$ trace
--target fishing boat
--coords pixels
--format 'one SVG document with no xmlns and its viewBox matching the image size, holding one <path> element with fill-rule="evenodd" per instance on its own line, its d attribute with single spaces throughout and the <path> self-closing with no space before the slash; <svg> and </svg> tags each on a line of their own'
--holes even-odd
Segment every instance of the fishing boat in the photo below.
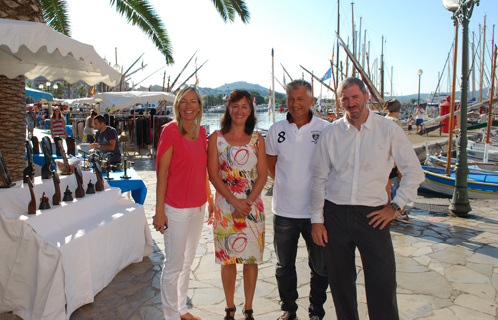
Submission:
<svg viewBox="0 0 498 320">
<path fill-rule="evenodd" d="M 471 199 L 498 199 L 498 174 L 474 173 L 469 173 L 467 180 L 468 197 Z M 449 177 L 445 175 L 445 169 L 427 166 L 423 166 L 425 177 L 425 181 L 420 186 L 419 190 L 431 192 L 450 197 L 452 196 L 455 184 L 455 175 L 453 169 Z"/>
<path fill-rule="evenodd" d="M 471 163 L 473 162 L 468 163 L 469 172 L 498 174 L 498 162 L 490 162 L 488 163 Z M 427 166 L 439 168 L 446 168 L 447 164 L 447 157 L 440 155 L 426 155 L 426 159 L 424 164 Z M 454 167 L 456 163 L 456 159 L 452 158 L 451 161 L 451 167 Z"/>
</svg>

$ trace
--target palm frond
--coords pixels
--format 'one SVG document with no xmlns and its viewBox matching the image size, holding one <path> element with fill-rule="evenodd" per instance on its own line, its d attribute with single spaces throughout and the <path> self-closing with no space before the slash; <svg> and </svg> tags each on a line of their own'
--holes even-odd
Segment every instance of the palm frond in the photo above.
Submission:
<svg viewBox="0 0 498 320">
<path fill-rule="evenodd" d="M 70 29 L 69 22 L 67 5 L 65 0 L 40 0 L 42 7 L 43 14 L 46 24 L 55 30 L 65 35 L 70 37 Z"/>
<path fill-rule="evenodd" d="M 138 26 L 153 42 L 158 49 L 164 56 L 168 65 L 174 63 L 174 60 L 172 54 L 172 46 L 163 23 L 153 7 L 149 3 L 147 0 L 110 0 L 111 6 L 115 6 L 118 13 L 134 25 Z"/>
<path fill-rule="evenodd" d="M 246 4 L 244 0 L 211 0 L 219 14 L 225 23 L 228 21 L 233 22 L 235 21 L 235 14 L 237 13 L 243 22 L 244 23 L 248 23 L 250 19 L 250 14 L 247 8 Z"/>
<path fill-rule="evenodd" d="M 238 14 L 243 23 L 249 23 L 250 19 L 250 14 L 248 9 L 244 0 L 225 0 L 225 2 L 230 2 L 231 6 Z"/>
<path fill-rule="evenodd" d="M 226 23 L 229 18 L 228 11 L 227 13 L 225 2 L 227 0 L 211 0 L 216 9 L 224 22 Z M 230 21 L 232 21 L 231 19 Z"/>
</svg>

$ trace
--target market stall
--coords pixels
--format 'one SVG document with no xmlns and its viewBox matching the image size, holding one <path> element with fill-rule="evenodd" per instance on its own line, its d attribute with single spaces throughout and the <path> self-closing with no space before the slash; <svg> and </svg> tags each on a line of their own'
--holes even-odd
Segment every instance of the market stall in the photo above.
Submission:
<svg viewBox="0 0 498 320">
<path fill-rule="evenodd" d="M 25 320 L 34 319 L 69 319 L 71 313 L 84 304 L 93 302 L 93 297 L 112 281 L 116 274 L 131 263 L 138 262 L 153 251 L 153 244 L 143 207 L 125 198 L 119 188 L 112 188 L 106 183 L 103 191 L 70 201 L 66 201 L 47 210 L 38 210 L 35 215 L 27 215 L 28 202 L 31 198 L 28 186 L 20 182 L 10 189 L 0 189 L 0 312 L 12 311 Z M 43 180 L 35 178 L 34 193 L 38 199 L 44 192 L 50 199 L 54 193 L 55 189 L 51 180 Z M 77 187 L 75 175 L 60 177 L 62 193 L 67 187 L 74 192 Z M 83 181 L 85 186 L 91 180 L 96 183 L 97 179 L 93 173 L 83 171 Z"/>
</svg>

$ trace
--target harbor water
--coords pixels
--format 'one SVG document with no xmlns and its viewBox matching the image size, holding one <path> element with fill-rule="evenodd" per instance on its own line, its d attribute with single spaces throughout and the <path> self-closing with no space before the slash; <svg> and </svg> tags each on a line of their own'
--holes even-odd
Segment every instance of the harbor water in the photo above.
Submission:
<svg viewBox="0 0 498 320">
<path fill-rule="evenodd" d="M 220 129 L 220 125 L 221 119 L 223 115 L 222 113 L 204 113 L 203 115 L 201 125 L 209 125 L 209 132 L 211 133 L 216 130 Z M 273 123 L 273 116 L 268 114 L 268 112 L 257 112 L 257 118 L 256 129 L 268 130 Z M 281 113 L 277 111 L 275 115 L 275 122 L 285 119 L 286 113 Z"/>
</svg>

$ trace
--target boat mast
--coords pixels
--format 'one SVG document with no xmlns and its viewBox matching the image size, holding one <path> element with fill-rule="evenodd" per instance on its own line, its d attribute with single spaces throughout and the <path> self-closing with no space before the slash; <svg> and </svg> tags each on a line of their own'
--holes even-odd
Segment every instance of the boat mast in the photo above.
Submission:
<svg viewBox="0 0 498 320">
<path fill-rule="evenodd" d="M 382 36 L 382 43 L 380 67 L 380 94 L 382 99 L 384 99 L 384 61 L 383 50 L 384 40 L 384 36 Z"/>
<path fill-rule="evenodd" d="M 487 131 L 485 149 L 484 157 L 483 162 L 487 163 L 488 161 L 488 152 L 491 130 L 492 123 L 493 117 L 493 106 L 494 90 L 496 70 L 496 65 L 497 59 L 498 49 L 495 45 L 492 49 L 494 49 L 494 54 L 492 55 L 493 61 L 492 60 L 491 79 L 491 84 L 489 104 L 489 110 L 487 124 Z"/>
<path fill-rule="evenodd" d="M 335 86 L 336 88 L 338 87 L 339 77 L 339 56 L 340 52 L 339 47 L 339 41 L 337 41 L 336 52 L 336 82 Z M 340 36 L 340 0 L 337 0 L 337 35 Z M 342 65 L 341 66 L 341 73 L 342 71 Z M 336 97 L 336 101 L 338 98 L 339 97 Z M 341 78 L 342 80 L 342 76 L 341 74 Z M 342 64 L 342 60 L 341 63 Z"/>
<path fill-rule="evenodd" d="M 391 68 L 391 82 L 390 95 L 392 99 L 393 96 L 393 65 Z"/>
<path fill-rule="evenodd" d="M 351 4 L 352 10 L 352 47 L 353 55 L 356 59 L 356 44 L 355 33 L 354 14 L 354 3 L 352 0 Z M 355 69 L 356 68 L 352 67 L 352 77 L 355 77 L 356 73 L 355 74 Z"/>
<path fill-rule="evenodd" d="M 365 63 L 366 47 L 366 30 L 364 30 L 364 35 L 362 53 L 362 67 L 365 68 Z"/>
<path fill-rule="evenodd" d="M 446 176 L 450 176 L 451 163 L 452 151 L 451 151 L 453 144 L 452 140 L 453 140 L 454 123 L 455 101 L 456 82 L 457 62 L 458 35 L 459 27 L 458 20 L 455 19 L 455 30 L 453 63 L 452 84 L 451 99 L 450 106 L 450 110 L 449 129 L 447 159 L 448 159 L 446 167 Z M 461 126 L 466 126 L 466 124 L 461 124 Z"/>
<path fill-rule="evenodd" d="M 361 44 L 361 33 L 362 21 L 362 17 L 360 17 L 360 25 L 358 33 L 357 32 L 358 38 L 358 44 L 357 42 L 358 50 L 357 57 L 358 63 L 360 60 L 362 51 Z"/>
<path fill-rule="evenodd" d="M 272 106 L 272 110 L 273 114 L 272 119 L 273 123 L 275 123 L 275 110 L 276 106 L 275 95 L 275 90 L 274 79 L 275 81 L 274 72 L 274 51 L 272 47 L 272 102 L 273 102 Z"/>
<path fill-rule="evenodd" d="M 486 14 L 484 17 L 483 36 L 482 48 L 483 48 L 482 52 L 481 63 L 480 85 L 479 92 L 479 102 L 482 102 L 483 88 L 484 67 L 485 52 L 486 44 L 485 46 L 486 36 Z"/>
<path fill-rule="evenodd" d="M 472 72 L 472 98 L 475 102 L 475 64 L 474 65 L 475 57 L 475 32 L 472 32 L 472 43 L 471 45 L 473 57 L 472 59 L 473 63 L 473 66 L 471 70 Z"/>
</svg>

